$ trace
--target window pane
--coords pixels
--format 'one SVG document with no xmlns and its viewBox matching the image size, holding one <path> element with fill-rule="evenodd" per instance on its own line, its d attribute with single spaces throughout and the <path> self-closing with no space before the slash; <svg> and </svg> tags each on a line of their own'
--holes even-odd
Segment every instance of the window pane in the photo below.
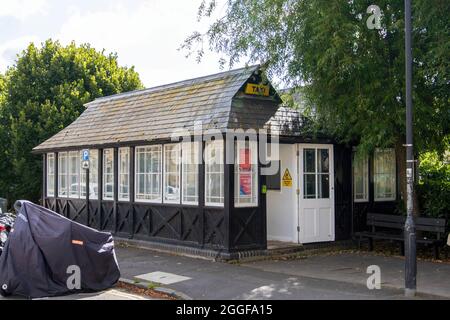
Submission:
<svg viewBox="0 0 450 320">
<path fill-rule="evenodd" d="M 59 187 L 58 194 L 61 197 L 65 197 L 68 195 L 67 184 L 67 152 L 63 152 L 58 154 L 58 183 Z"/>
<path fill-rule="evenodd" d="M 318 184 L 319 182 L 318 189 L 318 198 L 325 199 L 329 198 L 329 191 L 330 187 L 329 180 L 329 175 L 327 174 L 320 174 Z"/>
<path fill-rule="evenodd" d="M 304 197 L 305 199 L 309 199 L 316 198 L 316 175 L 314 174 L 304 174 Z"/>
<path fill-rule="evenodd" d="M 103 152 L 103 199 L 108 200 L 114 200 L 114 155 L 113 157 L 114 152 L 113 149 L 104 149 Z"/>
<path fill-rule="evenodd" d="M 68 169 L 69 173 L 69 182 L 70 186 L 69 193 L 69 197 L 78 198 L 79 198 L 80 194 L 79 193 L 79 185 L 80 187 L 79 179 L 80 161 L 79 152 L 77 151 L 72 151 L 70 152 L 69 153 L 69 159 L 68 163 L 69 167 Z"/>
<path fill-rule="evenodd" d="M 195 142 L 190 143 L 182 143 L 182 182 L 183 203 L 198 204 L 198 165 L 199 147 L 199 143 Z"/>
<path fill-rule="evenodd" d="M 53 197 L 55 194 L 54 186 L 55 184 L 55 158 L 55 154 L 51 153 L 47 154 L 47 178 L 46 176 L 47 184 L 47 196 L 49 196 Z"/>
<path fill-rule="evenodd" d="M 367 156 L 362 157 L 358 157 L 354 153 L 353 170 L 353 179 L 354 201 L 368 201 L 368 160 Z"/>
<path fill-rule="evenodd" d="M 315 157 L 316 153 L 315 149 L 304 149 L 304 172 L 307 173 L 315 173 L 316 171 L 315 166 L 316 162 L 316 158 Z"/>
<path fill-rule="evenodd" d="M 376 149 L 374 156 L 374 174 L 375 196 L 375 200 L 393 201 L 396 197 L 396 174 L 395 170 L 396 166 L 395 159 L 395 153 L 394 149 Z"/>
<path fill-rule="evenodd" d="M 168 202 L 179 202 L 180 198 L 180 144 L 174 144 L 172 145 L 165 145 L 164 148 L 164 175 L 164 200 Z"/>
<path fill-rule="evenodd" d="M 161 145 L 156 146 L 136 147 L 136 177 L 135 175 L 137 189 L 135 198 L 138 200 L 157 202 L 161 202 L 161 177 L 162 173 L 161 160 Z"/>
<path fill-rule="evenodd" d="M 119 192 L 118 199 L 124 201 L 128 201 L 129 199 L 129 173 L 130 169 L 129 148 L 120 148 L 119 151 Z"/>
<path fill-rule="evenodd" d="M 223 205 L 224 197 L 224 185 L 223 187 L 224 179 L 224 164 L 223 149 L 224 147 L 223 140 L 215 140 L 211 141 L 207 141 L 205 147 L 205 203 L 212 205 Z"/>
<path fill-rule="evenodd" d="M 328 173 L 329 171 L 329 153 L 328 149 L 317 149 L 318 155 L 318 172 L 321 173 Z"/>
</svg>

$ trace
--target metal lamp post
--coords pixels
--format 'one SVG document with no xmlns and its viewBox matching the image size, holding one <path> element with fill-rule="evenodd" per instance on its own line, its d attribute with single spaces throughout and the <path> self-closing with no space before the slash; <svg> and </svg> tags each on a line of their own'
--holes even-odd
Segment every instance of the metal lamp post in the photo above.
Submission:
<svg viewBox="0 0 450 320">
<path fill-rule="evenodd" d="M 405 238 L 405 294 L 408 298 L 414 296 L 416 292 L 416 278 L 417 270 L 416 247 L 416 234 L 414 218 L 413 217 L 414 206 L 413 195 L 414 191 L 413 186 L 414 167 L 413 146 L 413 126 L 412 103 L 412 43 L 411 0 L 404 0 L 405 10 L 405 56 L 406 78 L 406 168 L 407 218 L 405 224 L 405 230 L 404 234 Z"/>
</svg>

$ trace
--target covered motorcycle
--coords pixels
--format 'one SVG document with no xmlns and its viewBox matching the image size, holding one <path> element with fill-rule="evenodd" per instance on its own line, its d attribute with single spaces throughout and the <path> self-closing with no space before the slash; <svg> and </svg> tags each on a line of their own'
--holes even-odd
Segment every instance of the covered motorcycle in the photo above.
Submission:
<svg viewBox="0 0 450 320">
<path fill-rule="evenodd" d="M 3 295 L 17 294 L 31 298 L 54 296 L 78 292 L 100 291 L 113 286 L 119 279 L 120 273 L 115 253 L 112 235 L 106 232 L 100 232 L 70 220 L 50 210 L 27 201 L 18 201 L 15 208 L 19 208 L 13 230 L 8 237 L 3 253 L 0 257 L 0 290 Z"/>
</svg>

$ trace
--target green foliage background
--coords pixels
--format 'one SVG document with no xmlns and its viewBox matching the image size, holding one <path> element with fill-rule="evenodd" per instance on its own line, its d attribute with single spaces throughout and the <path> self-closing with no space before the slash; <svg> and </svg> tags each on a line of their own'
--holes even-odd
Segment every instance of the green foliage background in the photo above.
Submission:
<svg viewBox="0 0 450 320">
<path fill-rule="evenodd" d="M 7 197 L 10 204 L 19 198 L 36 201 L 40 198 L 42 187 L 42 156 L 31 154 L 31 149 L 44 141 L 74 121 L 84 110 L 84 104 L 99 97 L 142 88 L 142 84 L 134 68 L 119 67 L 116 54 L 107 54 L 97 51 L 86 44 L 78 46 L 74 43 L 64 47 L 57 41 L 48 40 L 39 47 L 31 44 L 19 55 L 15 64 L 7 70 L 6 74 L 0 77 L 0 197 Z"/>
<path fill-rule="evenodd" d="M 450 153 L 447 158 L 442 159 L 436 152 L 429 152 L 421 155 L 419 168 L 420 178 L 416 189 L 421 200 L 422 211 L 427 216 L 450 219 Z"/>
</svg>

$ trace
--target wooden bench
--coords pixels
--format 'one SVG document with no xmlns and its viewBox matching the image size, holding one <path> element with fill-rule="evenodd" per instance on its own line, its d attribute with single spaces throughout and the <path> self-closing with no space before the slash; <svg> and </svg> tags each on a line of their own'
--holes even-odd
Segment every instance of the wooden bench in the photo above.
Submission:
<svg viewBox="0 0 450 320">
<path fill-rule="evenodd" d="M 363 238 L 368 238 L 369 242 L 369 250 L 373 251 L 373 239 L 384 239 L 399 242 L 401 245 L 401 252 L 404 256 L 404 226 L 406 218 L 405 216 L 381 214 L 375 213 L 367 213 L 367 226 L 371 227 L 370 231 L 359 232 L 354 234 L 358 237 L 358 245 L 361 249 L 361 242 Z M 444 244 L 445 240 L 444 238 L 446 230 L 446 220 L 444 219 L 419 217 L 420 218 L 415 218 L 416 232 L 416 242 L 422 244 L 433 246 L 435 259 L 439 259 L 439 248 Z"/>
</svg>

